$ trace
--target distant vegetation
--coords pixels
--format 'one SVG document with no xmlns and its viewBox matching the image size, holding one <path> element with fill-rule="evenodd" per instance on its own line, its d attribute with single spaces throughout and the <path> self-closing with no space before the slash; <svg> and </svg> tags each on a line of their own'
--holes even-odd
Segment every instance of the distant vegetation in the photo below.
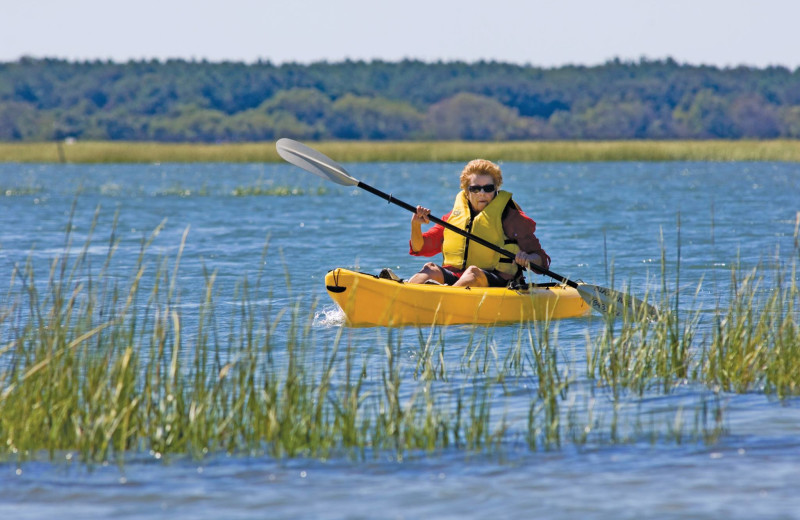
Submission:
<svg viewBox="0 0 800 520">
<path fill-rule="evenodd" d="M 459 141 L 669 139 L 755 139 L 800 138 L 800 69 L 692 66 L 679 64 L 673 60 L 626 62 L 615 60 L 596 67 L 570 66 L 549 69 L 492 62 L 465 63 L 385 62 L 380 61 L 274 65 L 268 62 L 252 64 L 185 61 L 73 62 L 51 59 L 24 58 L 14 62 L 0 63 L 0 141 L 101 140 L 177 142 L 247 142 L 289 137 L 307 140 L 375 140 L 379 141 L 442 140 Z"/>
<path fill-rule="evenodd" d="M 646 161 L 771 161 L 800 162 L 800 143 L 796 140 L 742 140 L 659 140 L 521 141 L 330 141 L 315 143 L 313 147 L 341 162 L 463 162 L 479 156 L 495 161 L 548 162 Z M 214 143 L 176 143 L 72 140 L 65 142 L 0 142 L 0 162 L 124 163 L 263 162 L 282 162 L 272 142 Z"/>
</svg>

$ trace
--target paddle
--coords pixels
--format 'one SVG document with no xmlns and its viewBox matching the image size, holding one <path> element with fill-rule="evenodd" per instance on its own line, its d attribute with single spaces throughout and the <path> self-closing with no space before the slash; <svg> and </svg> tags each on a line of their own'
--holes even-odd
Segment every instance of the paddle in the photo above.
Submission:
<svg viewBox="0 0 800 520">
<path fill-rule="evenodd" d="M 277 153 L 288 162 L 322 178 L 344 186 L 356 186 L 380 197 L 413 213 L 417 212 L 415 207 L 350 176 L 342 166 L 323 154 L 299 142 L 283 137 L 276 142 Z M 650 316 L 657 317 L 657 309 L 624 293 L 603 287 L 587 284 L 580 284 L 538 265 L 530 264 L 529 268 L 576 289 L 584 300 L 593 308 L 605 314 L 609 313 L 612 309 L 618 314 L 627 306 L 636 309 L 643 309 Z M 514 260 L 514 254 L 492 243 L 452 225 L 432 215 L 428 215 L 431 221 L 499 253 Z"/>
</svg>

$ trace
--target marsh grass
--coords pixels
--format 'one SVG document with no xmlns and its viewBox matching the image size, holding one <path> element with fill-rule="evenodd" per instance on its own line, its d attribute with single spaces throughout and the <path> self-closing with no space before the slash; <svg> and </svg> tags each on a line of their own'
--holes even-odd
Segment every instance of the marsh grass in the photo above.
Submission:
<svg viewBox="0 0 800 520">
<path fill-rule="evenodd" d="M 182 186 L 178 184 L 161 190 L 155 194 L 159 196 L 198 197 L 205 197 L 215 195 L 229 195 L 235 197 L 260 197 L 264 196 L 273 197 L 317 195 L 324 195 L 328 193 L 328 189 L 323 186 L 313 189 L 307 189 L 295 186 L 279 185 L 265 185 L 260 182 L 252 186 L 237 186 L 230 190 L 222 193 L 216 193 L 210 189 L 205 185 L 195 189 Z"/>
<path fill-rule="evenodd" d="M 220 196 L 243 197 L 280 197 L 303 196 L 323 196 L 329 194 L 329 189 L 325 185 L 314 188 L 306 188 L 298 186 L 278 185 L 259 181 L 252 185 L 241 185 L 230 188 L 211 188 L 207 185 L 196 187 L 185 186 L 179 183 L 153 191 L 152 195 L 158 197 L 178 197 L 182 198 Z M 8 187 L 0 186 L 0 197 L 25 197 L 39 195 L 47 195 L 49 190 L 41 186 L 33 185 Z M 116 183 L 109 183 L 93 189 L 107 196 L 121 197 L 133 194 L 139 196 L 147 194 L 142 190 L 126 189 Z M 82 186 L 77 193 L 84 194 L 91 190 Z"/>
<path fill-rule="evenodd" d="M 666 283 L 659 316 L 654 319 L 636 308 L 622 309 L 620 318 L 604 320 L 596 333 L 587 332 L 585 373 L 559 355 L 556 326 L 545 321 L 520 325 L 512 343 L 497 339 L 493 328 L 473 327 L 465 344 L 449 345 L 443 328 L 417 329 L 414 348 L 404 338 L 409 329 L 354 330 L 342 328 L 321 337 L 312 311 L 298 299 L 279 310 L 263 303 L 262 272 L 239 283 L 233 311 L 216 303 L 216 272 L 206 271 L 202 298 L 189 307 L 179 297 L 178 283 L 185 232 L 176 257 L 148 261 L 146 253 L 162 226 L 142 241 L 137 266 L 126 280 L 110 270 L 118 244 L 115 218 L 102 267 L 88 257 L 98 217 L 97 213 L 84 245 L 76 249 L 68 223 L 63 253 L 52 261 L 44 280 L 31 260 L 15 267 L 10 289 L 0 310 L 0 444 L 3 458 L 18 461 L 76 453 L 84 462 L 123 461 L 128 455 L 146 453 L 157 459 L 186 455 L 201 458 L 210 453 L 264 453 L 276 457 L 373 457 L 388 452 L 398 461 L 411 454 L 456 450 L 502 453 L 505 447 L 521 443 L 532 450 L 555 450 L 565 444 L 714 441 L 725 432 L 723 393 L 760 391 L 784 398 L 800 393 L 800 336 L 797 325 L 798 293 L 794 268 L 764 289 L 766 267 L 747 273 L 734 269 L 730 304 L 713 312 L 714 328 L 701 332 L 700 311 L 680 312 L 677 295 Z M 375 334 L 373 351 L 357 348 L 355 334 Z M 668 405 L 652 407 L 644 404 L 661 395 Z"/>
<path fill-rule="evenodd" d="M 206 274 L 204 297 L 197 308 L 193 330 L 188 330 L 176 289 L 180 252 L 171 269 L 166 258 L 153 268 L 144 262 L 144 253 L 161 228 L 142 244 L 139 263 L 128 286 L 121 287 L 106 272 L 118 242 L 112 237 L 107 258 L 99 275 L 93 274 L 87 256 L 90 238 L 79 252 L 73 253 L 69 231 L 64 253 L 52 263 L 47 281 L 40 282 L 31 261 L 15 269 L 12 292 L 0 315 L 3 345 L 0 351 L 0 431 L 6 456 L 24 460 L 45 453 L 77 452 L 84 461 L 124 460 L 125 453 L 146 452 L 159 459 L 175 453 L 201 457 L 212 451 L 267 453 L 276 457 L 299 455 L 326 458 L 336 451 L 363 455 L 369 450 L 392 450 L 400 460 L 408 450 L 432 450 L 463 442 L 476 449 L 491 444 L 492 433 L 482 424 L 472 427 L 470 421 L 484 420 L 487 394 L 478 390 L 465 399 L 465 415 L 456 418 L 425 385 L 406 392 L 408 381 L 400 356 L 400 344 L 388 338 L 383 363 L 359 365 L 354 349 L 341 350 L 342 330 L 333 341 L 322 343 L 314 338 L 313 313 L 303 314 L 298 304 L 271 315 L 251 302 L 260 288 L 241 283 L 237 307 L 226 325 L 220 323 L 212 272 Z M 453 433 L 456 424 L 463 432 Z"/>
<path fill-rule="evenodd" d="M 185 187 L 180 184 L 175 184 L 157 192 L 155 196 L 162 196 L 171 197 L 169 196 L 188 197 L 196 196 L 203 197 L 208 196 L 211 194 L 208 186 L 204 185 L 196 189 Z"/>
<path fill-rule="evenodd" d="M 800 161 L 800 142 L 795 140 L 750 140 L 728 141 L 717 140 L 677 141 L 515 141 L 493 142 L 436 141 L 416 142 L 345 141 L 311 143 L 315 148 L 341 162 L 405 162 L 452 161 L 461 162 L 480 157 L 495 161 L 546 162 L 635 161 Z M 51 142 L 29 143 L 0 142 L 0 162 L 130 163 L 243 162 L 249 163 L 280 162 L 273 142 L 208 144 L 105 141 L 105 142 L 78 141 L 66 144 Z"/>
<path fill-rule="evenodd" d="M 238 197 L 255 196 L 291 196 L 314 195 L 324 195 L 328 193 L 328 188 L 321 186 L 313 190 L 308 190 L 300 187 L 282 186 L 269 186 L 257 185 L 255 186 L 238 186 L 231 191 L 231 195 Z"/>
<path fill-rule="evenodd" d="M 657 319 L 653 320 L 632 308 L 623 309 L 621 320 L 607 317 L 602 333 L 586 339 L 587 378 L 612 391 L 615 397 L 624 392 L 633 392 L 641 396 L 658 386 L 664 395 L 681 385 L 700 383 L 716 395 L 721 391 L 737 393 L 762 392 L 782 399 L 800 395 L 800 292 L 797 282 L 797 261 L 800 257 L 797 225 L 796 229 L 794 258 L 788 266 L 778 258 L 771 264 L 762 264 L 748 271 L 736 264 L 731 268 L 727 308 L 718 304 L 714 310 L 704 309 L 694 301 L 691 306 L 681 305 L 680 290 L 669 288 L 664 270 L 665 260 L 662 253 L 662 298 L 659 306 L 662 311 Z M 680 287 L 680 264 L 678 260 L 673 287 Z M 695 298 L 702 288 L 702 280 L 697 287 Z"/>
<path fill-rule="evenodd" d="M 713 333 L 704 353 L 702 372 L 707 383 L 717 385 L 725 391 L 740 392 L 762 391 L 783 398 L 800 394 L 800 328 L 797 318 L 797 312 L 800 307 L 800 293 L 798 289 L 796 268 L 794 264 L 788 272 L 780 266 L 774 267 L 775 276 L 767 288 L 765 279 L 758 268 L 744 272 L 739 269 L 732 269 L 730 303 L 728 308 L 716 313 L 713 325 Z"/>
<path fill-rule="evenodd" d="M 37 186 L 8 187 L 0 186 L 0 197 L 9 197 L 24 196 L 37 195 L 44 192 L 44 188 Z"/>
</svg>

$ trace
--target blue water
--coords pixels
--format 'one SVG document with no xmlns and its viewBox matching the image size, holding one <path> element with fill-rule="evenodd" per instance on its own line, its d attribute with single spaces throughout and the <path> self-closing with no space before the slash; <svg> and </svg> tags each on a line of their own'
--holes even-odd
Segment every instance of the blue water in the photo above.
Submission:
<svg viewBox="0 0 800 520">
<path fill-rule="evenodd" d="M 503 454 L 410 453 L 401 463 L 384 454 L 362 461 L 343 456 L 324 461 L 216 454 L 200 461 L 175 456 L 168 461 L 134 453 L 122 469 L 114 465 L 87 468 L 68 453 L 32 462 L 0 464 L 0 518 L 176 517 L 205 518 L 479 518 L 494 517 L 597 518 L 800 518 L 800 417 L 797 400 L 777 402 L 758 391 L 742 395 L 722 393 L 726 432 L 715 445 L 695 439 L 592 443 L 532 452 L 511 436 Z M 188 232 L 179 272 L 180 298 L 187 316 L 204 289 L 204 269 L 217 272 L 215 288 L 222 313 L 234 300 L 242 279 L 263 281 L 257 301 L 276 309 L 298 302 L 315 315 L 315 336 L 326 342 L 341 328 L 341 315 L 325 295 L 322 280 L 327 269 L 345 267 L 376 273 L 384 266 L 407 278 L 423 261 L 406 254 L 410 214 L 364 191 L 333 185 L 289 165 L 194 164 L 190 165 L 1 165 L 0 170 L 0 299 L 6 296 L 13 268 L 30 259 L 45 282 L 51 260 L 65 250 L 65 229 L 71 217 L 73 252 L 85 245 L 96 210 L 100 216 L 87 252 L 97 269 L 106 257 L 114 216 L 118 213 L 112 275 L 123 281 L 130 279 L 143 242 L 164 222 L 144 257 L 153 270 L 165 260 L 172 269 L 184 232 Z M 709 311 L 726 299 L 731 266 L 748 269 L 762 262 L 792 264 L 798 257 L 793 235 L 800 204 L 800 165 L 776 163 L 645 163 L 537 164 L 504 163 L 505 187 L 538 225 L 538 235 L 559 274 L 600 285 L 629 286 L 634 295 L 659 294 L 662 252 L 670 284 L 679 279 L 682 307 Z M 346 164 L 350 174 L 407 202 L 428 206 L 438 215 L 450 210 L 461 164 Z M 585 362 L 586 331 L 602 325 L 598 319 L 575 319 L 553 324 L 564 369 L 580 369 Z M 668 395 L 656 392 L 635 403 L 661 422 L 686 403 L 696 403 L 704 389 L 680 387 Z M 526 413 L 531 393 L 518 381 L 499 404 L 511 419 Z M 457 327 L 444 330 L 449 366 L 457 368 L 469 329 Z M 236 187 L 295 187 L 298 195 L 232 197 Z M 348 330 L 348 342 L 369 353 L 385 330 Z M 514 326 L 495 328 L 490 334 L 500 356 L 520 330 Z M 413 368 L 416 336 L 409 331 L 402 361 Z M 601 392 L 594 406 L 599 413 L 609 412 Z M 380 349 L 370 355 L 380 364 Z"/>
</svg>

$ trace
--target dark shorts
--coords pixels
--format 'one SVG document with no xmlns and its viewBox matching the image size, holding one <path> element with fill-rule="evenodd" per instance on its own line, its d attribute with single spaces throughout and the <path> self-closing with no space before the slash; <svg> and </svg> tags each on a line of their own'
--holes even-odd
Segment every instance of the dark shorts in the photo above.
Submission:
<svg viewBox="0 0 800 520">
<path fill-rule="evenodd" d="M 496 272 L 498 271 L 481 269 L 486 276 L 490 287 L 506 287 L 510 281 L 503 278 Z M 463 271 L 456 270 L 446 267 L 440 267 L 444 276 L 444 283 L 447 285 L 454 285 L 458 280 L 463 272 Z"/>
</svg>

